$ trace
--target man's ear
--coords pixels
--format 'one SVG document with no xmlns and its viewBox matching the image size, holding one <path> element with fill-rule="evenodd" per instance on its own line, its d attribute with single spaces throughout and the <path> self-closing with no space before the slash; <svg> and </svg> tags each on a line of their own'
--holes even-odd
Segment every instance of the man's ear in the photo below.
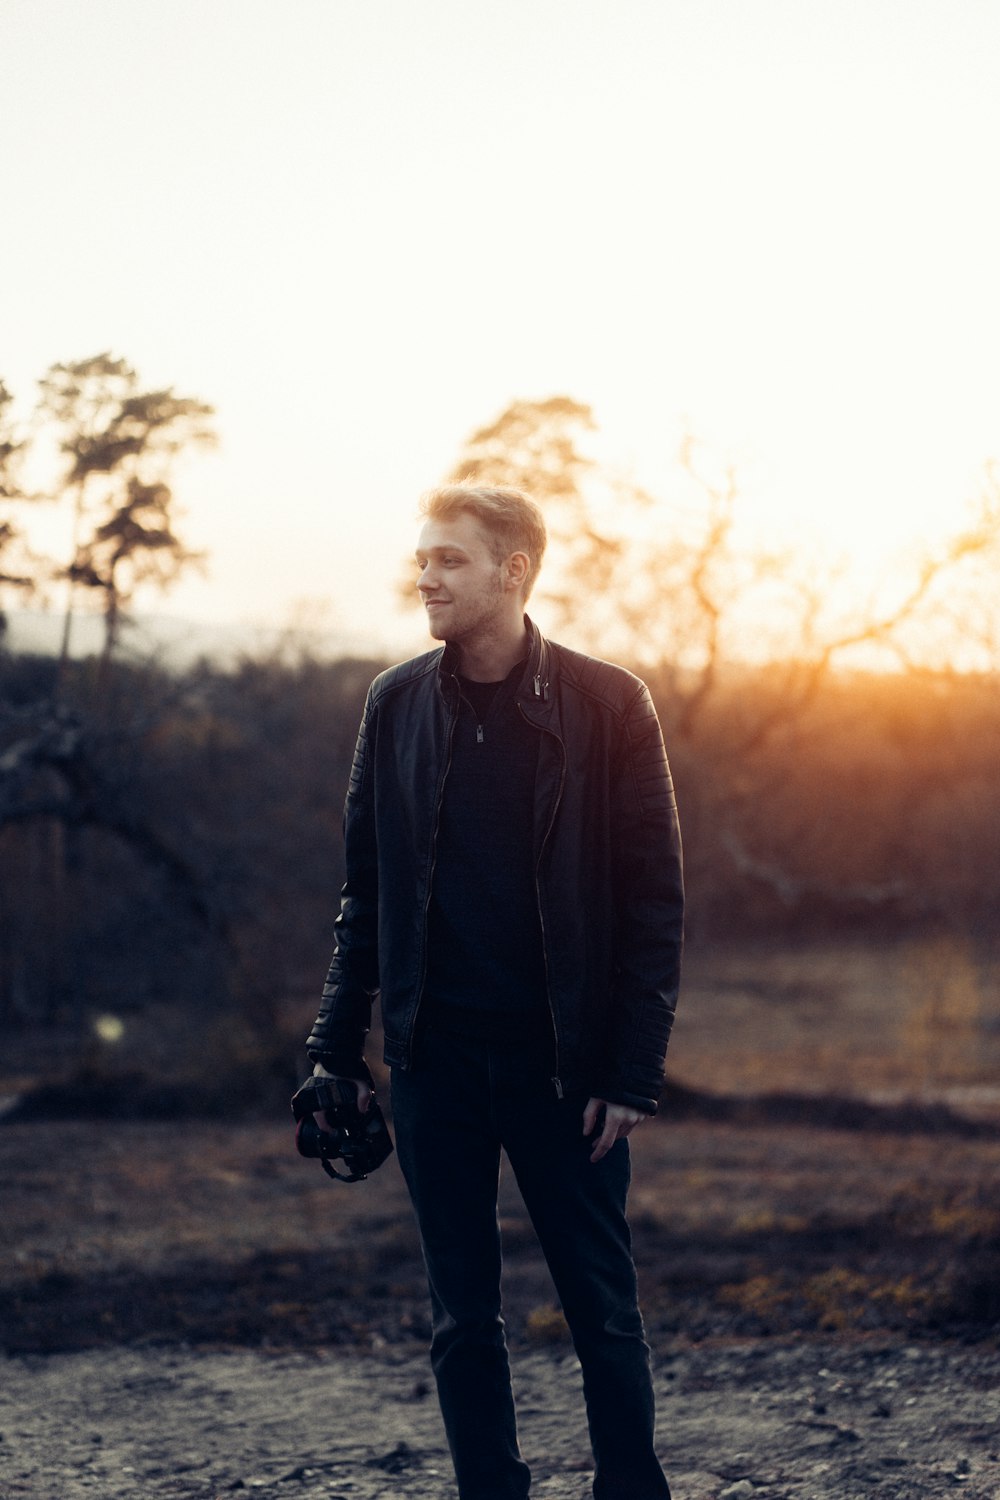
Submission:
<svg viewBox="0 0 1000 1500">
<path fill-rule="evenodd" d="M 513 589 L 523 588 L 530 568 L 530 560 L 526 553 L 518 551 L 511 554 L 507 559 L 505 577 L 506 587 Z"/>
</svg>

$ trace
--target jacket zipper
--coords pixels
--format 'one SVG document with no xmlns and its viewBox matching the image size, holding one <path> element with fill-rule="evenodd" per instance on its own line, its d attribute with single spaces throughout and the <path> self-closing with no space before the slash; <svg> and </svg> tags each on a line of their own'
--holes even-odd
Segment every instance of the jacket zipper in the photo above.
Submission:
<svg viewBox="0 0 1000 1500">
<path fill-rule="evenodd" d="M 476 722 L 476 742 L 480 745 L 484 743 L 484 727 L 486 720 L 489 716 L 489 712 L 484 717 L 482 721 L 480 721 L 475 707 L 467 696 L 459 688 L 459 699 L 469 707 Z M 456 713 L 456 722 L 461 710 L 459 708 Z"/>
<path fill-rule="evenodd" d="M 561 800 L 565 779 L 565 748 L 560 737 L 553 731 L 534 723 L 524 711 L 522 704 L 518 701 L 518 708 L 526 722 L 537 730 L 550 735 L 555 739 L 560 751 L 560 777 L 549 820 L 541 841 L 535 867 L 535 879 L 536 901 L 541 931 L 546 990 L 555 1047 L 555 1074 L 551 1080 L 558 1098 L 565 1097 L 560 1076 L 559 1035 L 552 1001 L 545 924 L 540 885 L 540 866 Z"/>
</svg>

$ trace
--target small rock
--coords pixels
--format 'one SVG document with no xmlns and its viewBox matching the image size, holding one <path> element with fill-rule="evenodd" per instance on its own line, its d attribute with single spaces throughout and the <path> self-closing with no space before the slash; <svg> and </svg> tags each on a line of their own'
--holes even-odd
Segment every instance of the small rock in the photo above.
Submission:
<svg viewBox="0 0 1000 1500">
<path fill-rule="evenodd" d="M 741 1476 L 754 1467 L 754 1457 L 750 1452 L 738 1451 L 732 1454 L 727 1464 L 728 1474 L 722 1474 L 725 1479 L 734 1475 Z"/>
<path fill-rule="evenodd" d="M 368 1466 L 380 1469 L 389 1474 L 402 1474 L 412 1467 L 419 1466 L 419 1457 L 405 1441 L 400 1441 L 393 1449 L 386 1453 L 368 1460 Z"/>
<path fill-rule="evenodd" d="M 740 1480 L 728 1486 L 720 1493 L 719 1500 L 750 1500 L 755 1493 L 753 1484 L 746 1480 Z"/>
</svg>

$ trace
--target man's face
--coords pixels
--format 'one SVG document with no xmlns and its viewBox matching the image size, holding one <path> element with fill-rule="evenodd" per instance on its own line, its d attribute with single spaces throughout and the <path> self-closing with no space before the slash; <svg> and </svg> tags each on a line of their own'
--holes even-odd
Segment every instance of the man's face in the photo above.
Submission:
<svg viewBox="0 0 1000 1500">
<path fill-rule="evenodd" d="M 436 640 L 461 641 L 488 631 L 510 604 L 512 594 L 504 588 L 504 566 L 495 560 L 487 535 L 472 515 L 461 513 L 452 519 L 444 521 L 429 519 L 421 531 L 416 552 L 419 575 L 417 587 L 426 610 L 430 633 Z"/>
</svg>

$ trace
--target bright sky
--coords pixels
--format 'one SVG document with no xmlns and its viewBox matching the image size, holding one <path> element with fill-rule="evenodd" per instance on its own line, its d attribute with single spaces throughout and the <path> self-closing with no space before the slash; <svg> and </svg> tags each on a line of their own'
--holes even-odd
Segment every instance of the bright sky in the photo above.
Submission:
<svg viewBox="0 0 1000 1500">
<path fill-rule="evenodd" d="M 302 601 L 330 601 L 333 623 L 350 632 L 386 634 L 400 562 L 413 547 L 415 498 L 451 465 L 465 436 L 515 398 L 565 393 L 593 405 L 610 451 L 654 490 L 665 488 L 684 421 L 740 463 L 748 513 L 772 541 L 811 539 L 864 562 L 931 540 L 959 522 L 988 457 L 1000 455 L 1000 5 L 988 0 L 298 0 L 0 0 L 2 195 L 0 374 L 24 396 L 50 363 L 110 350 L 129 359 L 149 384 L 168 384 L 217 406 L 221 450 L 188 463 L 178 480 L 190 541 L 211 551 L 211 576 L 178 587 L 166 608 L 205 620 L 285 622 Z"/>
</svg>

